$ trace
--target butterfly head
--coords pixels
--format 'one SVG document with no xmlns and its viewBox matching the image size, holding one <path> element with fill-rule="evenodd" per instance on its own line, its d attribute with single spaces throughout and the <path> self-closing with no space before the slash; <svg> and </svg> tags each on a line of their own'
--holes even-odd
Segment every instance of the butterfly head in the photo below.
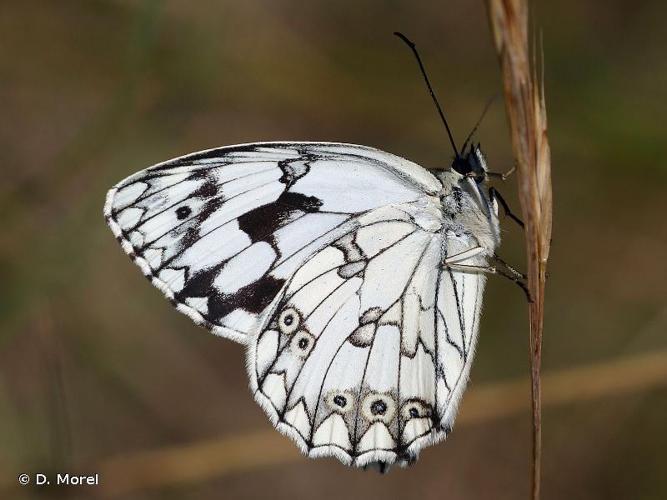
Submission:
<svg viewBox="0 0 667 500">
<path fill-rule="evenodd" d="M 463 151 L 461 155 L 457 155 L 452 164 L 451 169 L 465 177 L 473 179 L 478 184 L 483 183 L 487 178 L 487 168 L 485 158 L 479 144 L 470 144 L 468 151 Z"/>
<path fill-rule="evenodd" d="M 500 242 L 500 234 L 498 218 L 498 204 L 491 191 L 486 184 L 488 177 L 487 164 L 479 144 L 472 144 L 461 153 L 457 155 L 452 164 L 450 170 L 441 172 L 438 176 L 443 184 L 441 200 L 445 214 L 469 228 L 481 246 L 491 249 L 495 248 Z"/>
</svg>

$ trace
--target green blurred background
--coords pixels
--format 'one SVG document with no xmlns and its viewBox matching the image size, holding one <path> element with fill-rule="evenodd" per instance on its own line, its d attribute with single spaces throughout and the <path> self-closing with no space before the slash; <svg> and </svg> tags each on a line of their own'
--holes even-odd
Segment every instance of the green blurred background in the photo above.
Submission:
<svg viewBox="0 0 667 500">
<path fill-rule="evenodd" d="M 452 152 L 408 50 L 390 33 L 400 29 L 417 41 L 459 143 L 471 128 L 487 99 L 501 88 L 483 1 L 229 1 L 7 0 L 0 4 L 0 461 L 0 495 L 4 498 L 93 497 L 104 489 L 18 488 L 15 477 L 21 472 L 96 472 L 99 463 L 136 453 L 268 431 L 271 426 L 248 392 L 242 347 L 210 335 L 173 310 L 124 255 L 103 222 L 102 207 L 106 190 L 120 179 L 158 161 L 213 146 L 265 140 L 328 140 L 366 144 L 398 154 L 430 168 L 447 167 Z M 532 15 L 543 36 L 555 203 L 552 259 L 547 293 L 544 368 L 547 373 L 667 351 L 666 169 L 667 9 L 663 1 L 567 1 L 535 3 Z M 142 499 L 275 498 L 389 498 L 504 499 L 527 498 L 530 442 L 529 414 L 525 412 L 457 427 L 446 443 L 425 450 L 417 466 L 385 475 L 347 469 L 333 460 L 289 459 L 218 474 L 214 471 L 196 480 L 139 487 L 118 497 Z M 544 499 L 667 499 L 667 387 L 639 382 L 633 389 L 546 407 L 544 418 Z M 490 280 L 471 390 L 528 374 L 526 303 L 520 291 L 502 279 Z M 497 100 L 477 133 L 493 170 L 505 170 L 513 163 L 503 104 Z M 501 256 L 524 268 L 522 234 L 507 221 Z M 518 211 L 515 178 L 500 188 Z M 608 382 L 621 382 L 638 375 L 620 370 Z M 102 477 L 106 487 L 123 478 Z"/>
</svg>

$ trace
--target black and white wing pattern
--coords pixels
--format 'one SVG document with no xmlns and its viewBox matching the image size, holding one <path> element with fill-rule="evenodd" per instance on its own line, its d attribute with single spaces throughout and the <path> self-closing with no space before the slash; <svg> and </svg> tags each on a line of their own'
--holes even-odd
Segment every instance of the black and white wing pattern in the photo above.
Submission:
<svg viewBox="0 0 667 500">
<path fill-rule="evenodd" d="M 162 163 L 131 176 L 109 191 L 104 211 L 109 225 L 124 249 L 147 276 L 179 310 L 217 334 L 246 344 L 250 383 L 254 396 L 279 430 L 292 438 L 307 456 L 333 456 L 350 465 L 411 463 L 423 447 L 444 438 L 453 424 L 459 399 L 465 387 L 475 347 L 484 276 L 454 271 L 442 265 L 445 259 L 478 245 L 468 233 L 452 229 L 442 209 L 443 184 L 426 170 L 404 159 L 368 147 L 333 143 L 259 143 L 213 149 Z M 482 256 L 467 259 L 466 264 L 484 265 Z"/>
<path fill-rule="evenodd" d="M 471 247 L 466 238 L 441 233 L 437 217 L 427 218 L 424 211 L 414 212 L 414 206 L 383 207 L 358 218 L 356 226 L 308 259 L 288 283 L 268 323 L 248 352 L 251 386 L 258 401 L 279 430 L 292 438 L 308 457 L 333 456 L 349 465 L 362 466 L 377 462 L 383 467 L 396 462 L 403 465 L 415 462 L 421 448 L 445 438 L 453 423 L 460 397 L 465 387 L 475 347 L 484 276 L 443 270 L 443 259 Z"/>
<path fill-rule="evenodd" d="M 108 224 L 123 248 L 151 281 L 181 311 L 216 334 L 241 342 L 258 332 L 285 283 L 309 256 L 346 232 L 355 216 L 387 204 L 409 203 L 438 192 L 441 186 L 437 179 L 417 165 L 399 157 L 368 147 L 334 143 L 256 143 L 214 149 L 189 155 L 159 164 L 125 179 L 109 191 L 104 211 Z"/>
</svg>

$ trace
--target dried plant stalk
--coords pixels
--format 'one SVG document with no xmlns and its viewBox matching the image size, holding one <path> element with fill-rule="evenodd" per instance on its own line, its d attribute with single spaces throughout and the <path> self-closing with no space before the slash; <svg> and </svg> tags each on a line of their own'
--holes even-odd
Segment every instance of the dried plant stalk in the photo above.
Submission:
<svg viewBox="0 0 667 500">
<path fill-rule="evenodd" d="M 495 47 L 498 54 L 502 72 L 505 101 L 511 132 L 513 151 L 517 161 L 519 196 L 525 227 L 528 279 L 528 286 L 533 301 L 529 307 L 531 382 L 533 420 L 533 432 L 531 490 L 533 500 L 540 498 L 541 450 L 541 385 L 540 378 L 545 284 L 547 263 L 550 245 L 552 221 L 552 200 L 550 162 L 550 150 L 547 135 L 547 123 L 543 79 L 538 82 L 534 53 L 531 66 L 531 56 L 529 48 L 528 9 L 528 0 L 486 0 Z"/>
</svg>

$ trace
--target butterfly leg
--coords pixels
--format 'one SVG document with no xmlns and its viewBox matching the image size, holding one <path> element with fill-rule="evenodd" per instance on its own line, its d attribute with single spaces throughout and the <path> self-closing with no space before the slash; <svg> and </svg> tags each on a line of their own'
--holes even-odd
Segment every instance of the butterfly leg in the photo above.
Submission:
<svg viewBox="0 0 667 500">
<path fill-rule="evenodd" d="M 508 204 L 499 192 L 493 187 L 489 187 L 489 196 L 492 201 L 497 200 L 502 207 L 505 215 L 510 218 L 514 221 L 523 229 L 525 226 L 522 220 L 515 216 L 511 210 Z"/>
<path fill-rule="evenodd" d="M 466 250 L 457 254 L 449 256 L 443 260 L 443 264 L 446 266 L 461 263 L 484 252 L 484 247 L 478 246 Z M 498 255 L 494 253 L 492 258 L 495 263 L 502 265 L 509 274 L 516 278 L 524 281 L 527 280 L 527 276 L 514 268 L 505 261 Z"/>
<path fill-rule="evenodd" d="M 516 170 L 516 163 L 511 169 L 506 172 L 497 172 L 487 171 L 486 174 L 487 176 L 501 179 L 503 181 L 507 180 Z"/>
<path fill-rule="evenodd" d="M 446 265 L 457 263 L 461 262 L 476 256 L 484 252 L 486 250 L 482 247 L 478 246 L 466 250 L 455 255 L 447 256 L 443 262 Z"/>
<path fill-rule="evenodd" d="M 495 261 L 507 267 L 507 270 L 499 268 L 495 266 L 484 266 L 445 262 L 446 267 L 453 270 L 463 272 L 481 272 L 491 274 L 495 274 L 504 277 L 517 284 L 522 289 L 526 296 L 529 303 L 533 303 L 526 281 L 525 276 L 512 268 L 499 259 Z"/>
<path fill-rule="evenodd" d="M 501 264 L 507 270 L 516 277 L 523 280 L 527 280 L 527 276 L 523 273 L 520 272 L 513 267 L 496 254 L 494 254 L 493 258 L 495 262 Z"/>
</svg>

